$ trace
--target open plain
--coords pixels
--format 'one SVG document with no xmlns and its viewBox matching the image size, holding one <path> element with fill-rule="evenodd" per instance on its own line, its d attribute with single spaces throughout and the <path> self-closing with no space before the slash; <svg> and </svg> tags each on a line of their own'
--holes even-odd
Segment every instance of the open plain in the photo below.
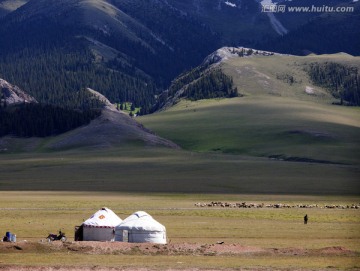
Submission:
<svg viewBox="0 0 360 271">
<path fill-rule="evenodd" d="M 359 258 L 360 252 L 360 209 L 327 209 L 319 207 L 326 205 L 350 205 L 360 201 L 358 196 L 344 196 L 340 197 L 322 196 L 250 195 L 218 194 L 146 194 L 99 192 L 44 192 L 1 192 L 0 203 L 0 223 L 2 232 L 10 230 L 17 235 L 17 243 L 0 243 L 0 270 L 165 270 L 358 270 L 360 266 Z M 80 224 L 102 206 L 107 206 L 123 218 L 138 210 L 145 210 L 167 227 L 168 245 L 122 243 L 114 242 L 73 242 L 74 226 Z M 230 208 L 198 207 L 194 205 L 198 202 L 214 201 L 298 204 L 318 204 L 319 208 Z M 66 242 L 46 242 L 46 236 L 51 232 L 55 232 L 60 229 L 69 237 Z M 309 217 L 309 223 L 305 226 L 302 219 L 306 212 Z"/>
</svg>

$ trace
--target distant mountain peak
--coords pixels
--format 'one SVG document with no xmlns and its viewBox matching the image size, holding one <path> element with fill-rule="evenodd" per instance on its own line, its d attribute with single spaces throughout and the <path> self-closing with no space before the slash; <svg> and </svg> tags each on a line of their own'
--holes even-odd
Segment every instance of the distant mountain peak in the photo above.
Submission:
<svg viewBox="0 0 360 271">
<path fill-rule="evenodd" d="M 37 103 L 36 99 L 25 92 L 18 87 L 14 85 L 11 84 L 5 80 L 0 78 L 0 95 L 1 101 L 6 101 L 4 102 L 8 105 L 24 103 Z"/>
</svg>

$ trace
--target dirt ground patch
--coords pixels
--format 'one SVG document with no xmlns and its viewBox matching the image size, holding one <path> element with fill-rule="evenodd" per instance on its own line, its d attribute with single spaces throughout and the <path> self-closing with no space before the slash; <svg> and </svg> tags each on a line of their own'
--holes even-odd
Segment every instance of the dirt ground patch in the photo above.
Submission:
<svg viewBox="0 0 360 271">
<path fill-rule="evenodd" d="M 84 254 L 99 254 L 104 255 L 108 254 L 115 255 L 182 255 L 205 256 L 211 256 L 220 255 L 218 256 L 246 255 L 250 254 L 255 255 L 302 255 L 345 256 L 353 256 L 357 254 L 356 252 L 340 246 L 317 249 L 287 248 L 264 248 L 247 246 L 243 246 L 239 244 L 232 244 L 220 243 L 210 244 L 188 243 L 166 244 L 165 245 L 145 243 L 104 242 L 86 241 L 88 242 L 63 242 L 59 241 L 49 242 L 31 242 L 23 241 L 16 243 L 0 242 L 0 254 L 13 253 L 42 253 L 65 252 L 70 252 Z"/>
<path fill-rule="evenodd" d="M 238 244 L 206 244 L 190 243 L 168 244 L 164 245 L 144 243 L 103 242 L 88 241 L 86 242 L 67 242 L 55 241 L 50 243 L 46 242 L 27 242 L 24 241 L 16 243 L 0 243 L 0 253 L 25 253 L 29 252 L 38 253 L 46 253 L 66 251 L 78 253 L 90 254 L 135 255 L 219 255 L 236 255 L 250 253 L 274 253 L 273 249 L 267 250 L 256 247 L 242 246 Z"/>
<path fill-rule="evenodd" d="M 24 255 L 24 253 L 48 254 L 55 253 L 73 253 L 83 255 L 141 255 L 184 256 L 228 256 L 232 257 L 251 256 L 265 257 L 288 256 L 319 256 L 323 257 L 342 256 L 349 256 L 358 257 L 358 253 L 350 250 L 344 247 L 327 247 L 319 249 L 287 248 L 265 248 L 245 246 L 238 244 L 229 244 L 220 242 L 213 244 L 185 243 L 181 243 L 161 245 L 144 243 L 140 244 L 133 243 L 111 242 L 64 242 L 57 241 L 49 243 L 47 242 L 30 242 L 23 241 L 15 243 L 0 243 L 0 255 L 6 257 L 6 254 L 10 254 L 15 253 L 19 255 Z M 5 265 L 0 261 L 0 271 L 83 271 L 88 270 L 111 271 L 154 271 L 159 269 L 123 267 L 105 267 L 99 266 L 87 267 L 65 266 L 32 266 Z M 278 270 L 305 271 L 301 268 L 283 269 L 265 268 L 259 267 L 255 269 L 243 268 L 236 268 L 237 271 L 245 270 L 248 271 L 271 271 Z M 170 268 L 160 270 L 175 271 L 215 271 L 215 269 L 204 269 L 194 268 L 176 269 Z M 339 270 L 329 266 L 326 271 Z M 229 269 L 225 268 L 221 271 L 229 271 L 235 269 Z M 317 268 L 316 271 L 322 271 Z"/>
<path fill-rule="evenodd" d="M 50 243 L 46 242 L 34 242 L 23 241 L 15 243 L 0 242 L 0 255 L 6 257 L 6 254 L 14 254 L 23 255 L 27 253 L 45 254 L 60 253 L 68 254 L 73 253 L 83 255 L 141 255 L 184 256 L 228 256 L 232 257 L 251 256 L 265 257 L 290 256 L 319 256 L 323 257 L 342 256 L 353 256 L 357 257 L 358 253 L 350 250 L 344 247 L 327 247 L 319 249 L 285 248 L 265 248 L 245 246 L 238 244 L 229 244 L 221 242 L 213 244 L 185 243 L 168 244 L 164 245 L 144 243 L 138 244 L 134 243 L 112 242 L 67 242 L 55 241 Z M 23 266 L 3 264 L 0 256 L 0 271 L 84 271 L 88 270 L 109 271 L 159 271 L 155 269 L 132 267 L 111 267 L 95 266 L 89 267 L 67 266 Z M 277 270 L 282 271 L 288 270 L 295 271 L 305 271 L 305 269 L 298 268 L 286 269 L 279 269 L 259 267 L 255 269 L 243 268 L 236 268 L 236 271 L 273 271 Z M 207 269 L 191 268 L 179 269 L 169 268 L 160 270 L 173 271 L 215 271 L 219 269 Z M 325 271 L 334 271 L 339 269 L 328 267 Z M 222 271 L 230 271 L 235 269 L 223 268 Z M 317 268 L 316 271 L 322 271 Z"/>
<path fill-rule="evenodd" d="M 91 270 L 102 271 L 152 271 L 152 270 L 145 268 L 135 269 L 131 269 L 125 268 L 127 269 L 119 268 L 106 268 L 99 267 L 89 268 L 85 268 L 63 267 L 35 267 L 27 266 L 21 267 L 9 266 L 5 266 L 1 267 L 0 265 L 0 270 L 3 271 L 87 271 Z M 182 269 L 181 271 L 220 271 L 217 269 L 199 269 L 196 268 L 192 269 Z M 245 269 L 236 269 L 236 271 L 269 271 L 269 269 L 251 269 L 253 270 Z M 180 271 L 179 269 L 166 269 L 166 271 Z M 222 269 L 222 271 L 232 271 L 232 269 Z M 329 269 L 325 270 L 329 271 Z"/>
</svg>

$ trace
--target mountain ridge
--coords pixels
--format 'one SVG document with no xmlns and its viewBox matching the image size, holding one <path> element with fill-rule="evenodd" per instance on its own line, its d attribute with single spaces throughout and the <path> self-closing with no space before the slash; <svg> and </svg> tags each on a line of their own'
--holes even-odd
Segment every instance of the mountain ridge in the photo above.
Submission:
<svg viewBox="0 0 360 271">
<path fill-rule="evenodd" d="M 234 81 L 234 88 L 236 88 L 238 96 L 259 95 L 288 95 L 296 97 L 299 99 L 314 99 L 321 103 L 325 101 L 328 103 L 340 103 L 340 96 L 352 95 L 353 100 L 348 103 L 351 105 L 359 105 L 358 96 L 360 95 L 358 87 L 356 87 L 356 78 L 360 77 L 359 72 L 360 68 L 359 57 L 354 57 L 348 54 L 341 53 L 328 55 L 314 55 L 303 57 L 242 47 L 223 47 L 208 55 L 199 66 L 187 72 L 182 74 L 172 81 L 170 87 L 159 96 L 157 107 L 157 111 L 163 111 L 177 103 L 183 98 L 190 99 L 183 93 L 189 88 L 210 72 L 214 70 L 220 70 L 227 75 Z M 333 81 L 329 83 L 325 83 L 317 80 L 327 75 Z M 339 88 L 341 93 L 335 93 L 331 88 L 332 84 L 336 84 L 336 92 Z M 339 75 L 339 79 L 334 79 L 341 70 L 344 75 Z M 321 75 L 314 75 L 315 71 L 325 73 Z M 265 65 L 265 70 L 259 65 Z M 345 94 L 351 90 L 351 94 Z M 347 75 L 348 74 L 348 79 L 344 79 Z M 350 83 L 345 80 L 353 81 Z M 335 67 L 338 71 L 334 71 Z"/>
<path fill-rule="evenodd" d="M 160 101 L 159 109 L 156 113 L 140 117 L 139 121 L 160 135 L 177 143 L 184 149 L 189 151 L 257 157 L 299 163 L 322 163 L 358 166 L 359 135 L 360 129 L 359 120 L 360 90 L 357 83 L 360 77 L 360 58 L 344 54 L 300 56 L 278 54 L 271 52 L 256 53 L 255 49 L 226 47 L 210 55 L 206 65 L 197 67 L 175 79 Z M 195 85 L 206 94 L 207 84 L 199 85 L 211 70 L 218 70 L 232 79 L 232 88 L 237 90 L 238 95 L 234 97 L 203 98 L 197 99 L 187 96 L 189 90 Z"/>
</svg>

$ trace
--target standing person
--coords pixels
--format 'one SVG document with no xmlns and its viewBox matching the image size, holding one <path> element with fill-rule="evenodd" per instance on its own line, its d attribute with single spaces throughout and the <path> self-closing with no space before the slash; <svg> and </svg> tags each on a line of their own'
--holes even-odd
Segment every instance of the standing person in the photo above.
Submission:
<svg viewBox="0 0 360 271">
<path fill-rule="evenodd" d="M 308 220 L 308 216 L 307 213 L 304 217 L 304 224 L 307 224 Z"/>
</svg>

